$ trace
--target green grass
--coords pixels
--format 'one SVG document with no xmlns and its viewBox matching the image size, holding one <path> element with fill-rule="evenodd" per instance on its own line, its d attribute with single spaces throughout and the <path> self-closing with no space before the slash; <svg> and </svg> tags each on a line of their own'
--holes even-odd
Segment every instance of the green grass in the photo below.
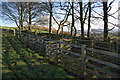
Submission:
<svg viewBox="0 0 120 80">
<path fill-rule="evenodd" d="M 0 28 L 13 30 L 15 29 L 19 29 L 16 27 L 12 27 L 0 26 Z"/>
<path fill-rule="evenodd" d="M 26 45 L 22 44 L 17 38 L 13 37 L 14 36 L 8 37 L 4 32 L 3 39 L 2 47 L 3 51 L 2 49 L 3 53 L 2 51 L 3 57 L 3 61 L 2 68 L 3 66 L 2 74 L 3 72 L 2 77 L 5 78 L 69 78 L 73 76 L 68 75 L 63 69 L 56 66 L 52 65 L 47 62 L 45 62 L 43 57 L 38 54 L 40 53 L 35 53 L 35 52 L 26 47 Z"/>
<path fill-rule="evenodd" d="M 31 29 L 32 32 L 41 33 L 50 33 L 47 31 L 35 29 Z"/>
</svg>

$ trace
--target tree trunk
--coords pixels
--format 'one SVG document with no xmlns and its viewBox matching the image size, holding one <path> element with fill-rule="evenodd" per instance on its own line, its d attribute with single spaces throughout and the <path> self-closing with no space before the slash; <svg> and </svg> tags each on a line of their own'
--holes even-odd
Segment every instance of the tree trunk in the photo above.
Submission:
<svg viewBox="0 0 120 80">
<path fill-rule="evenodd" d="M 84 32 L 83 19 L 83 11 L 82 6 L 82 2 L 79 2 L 80 8 L 80 17 L 81 29 L 81 37 L 84 37 Z"/>
<path fill-rule="evenodd" d="M 23 6 L 21 2 L 20 3 L 20 24 L 19 22 L 20 26 L 20 29 L 23 30 Z"/>
<path fill-rule="evenodd" d="M 57 32 L 58 35 L 60 32 L 61 25 L 59 25 Z"/>
<path fill-rule="evenodd" d="M 21 19 L 19 25 L 20 23 L 20 29 L 22 32 L 23 28 L 23 23 Z"/>
<path fill-rule="evenodd" d="M 91 25 L 90 24 L 91 12 L 91 3 L 90 0 L 88 4 L 89 12 L 88 23 L 88 27 L 87 36 L 89 39 L 90 35 L 90 29 Z"/>
<path fill-rule="evenodd" d="M 107 2 L 103 2 L 103 6 L 104 18 L 103 17 L 104 25 L 104 39 L 106 40 L 108 37 L 108 14 L 107 10 L 108 10 L 107 6 Z"/>
<path fill-rule="evenodd" d="M 72 11 L 72 21 L 71 32 L 71 36 L 72 36 L 74 24 L 74 2 L 72 2 L 72 7 L 71 5 Z"/>
<path fill-rule="evenodd" d="M 63 34 L 64 34 L 63 31 L 63 26 L 61 32 Z"/>
<path fill-rule="evenodd" d="M 51 33 L 52 21 L 52 2 L 49 2 L 50 6 L 50 13 L 49 26 L 49 33 Z"/>
<path fill-rule="evenodd" d="M 74 36 L 76 36 L 77 30 L 75 26 L 74 25 L 74 29 L 75 31 Z"/>
<path fill-rule="evenodd" d="M 29 13 L 28 11 L 29 15 L 29 22 L 28 29 L 30 32 L 31 28 L 32 20 L 32 16 L 31 12 L 32 10 L 30 2 L 29 5 Z"/>
</svg>

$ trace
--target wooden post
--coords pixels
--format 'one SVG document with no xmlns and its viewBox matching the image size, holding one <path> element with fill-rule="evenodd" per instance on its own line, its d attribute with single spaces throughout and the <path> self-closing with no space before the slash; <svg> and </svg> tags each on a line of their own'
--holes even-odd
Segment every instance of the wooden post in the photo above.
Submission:
<svg viewBox="0 0 120 80">
<path fill-rule="evenodd" d="M 95 43 L 95 39 L 92 39 L 91 48 L 94 49 Z M 95 54 L 93 53 L 95 52 L 90 52 L 91 55 Z"/>
<path fill-rule="evenodd" d="M 37 35 L 37 30 L 35 30 L 35 35 Z"/>
<path fill-rule="evenodd" d="M 30 42 L 28 41 L 30 41 L 29 37 L 30 39 L 29 31 L 27 34 L 27 44 L 30 48 Z"/>
<path fill-rule="evenodd" d="M 116 51 L 119 55 L 120 51 L 120 43 L 117 43 L 117 48 L 116 46 L 117 51 Z"/>
<path fill-rule="evenodd" d="M 19 31 L 17 31 L 17 38 L 19 38 Z"/>
<path fill-rule="evenodd" d="M 46 60 L 48 48 L 47 50 L 47 41 L 44 39 L 45 50 L 45 54 L 43 55 L 44 57 L 44 62 Z"/>
<path fill-rule="evenodd" d="M 58 49 L 58 60 L 61 58 L 59 58 L 60 56 L 61 53 L 62 55 L 62 50 L 60 50 Z M 63 48 L 62 47 L 62 44 L 60 42 L 58 45 L 58 48 Z M 62 63 L 60 62 L 58 61 L 59 62 L 57 63 Z"/>
<path fill-rule="evenodd" d="M 13 32 L 14 36 L 16 36 L 16 32 L 14 28 Z"/>
<path fill-rule="evenodd" d="M 18 33 L 16 29 L 15 30 L 15 35 L 18 39 Z"/>
<path fill-rule="evenodd" d="M 46 40 L 45 43 L 45 51 L 46 49 L 45 53 L 45 57 L 49 60 L 50 60 L 50 51 L 49 44 L 50 42 Z"/>
<path fill-rule="evenodd" d="M 94 48 L 94 40 L 92 38 L 91 43 L 91 48 Z"/>
<path fill-rule="evenodd" d="M 55 54 L 56 58 L 56 64 L 57 62 L 59 65 L 59 60 L 58 62 L 60 52 L 59 47 L 60 49 L 60 43 L 58 42 L 56 42 L 56 56 Z"/>
<path fill-rule="evenodd" d="M 58 43 L 56 42 L 54 49 L 55 47 L 55 54 L 54 52 L 55 56 L 55 62 L 58 63 L 58 50 L 57 52 L 58 48 Z"/>
<path fill-rule="evenodd" d="M 19 31 L 18 29 L 16 34 L 18 39 L 19 39 Z"/>
<path fill-rule="evenodd" d="M 85 76 L 84 73 L 85 75 L 86 65 L 86 58 L 85 60 L 86 54 L 86 48 L 85 50 L 86 46 L 87 45 L 83 44 L 81 46 L 81 50 L 82 62 L 83 65 L 82 66 L 83 70 L 82 68 L 83 73 L 83 77 L 85 77 Z"/>
<path fill-rule="evenodd" d="M 10 29 L 8 29 L 8 36 L 10 36 Z"/>
</svg>

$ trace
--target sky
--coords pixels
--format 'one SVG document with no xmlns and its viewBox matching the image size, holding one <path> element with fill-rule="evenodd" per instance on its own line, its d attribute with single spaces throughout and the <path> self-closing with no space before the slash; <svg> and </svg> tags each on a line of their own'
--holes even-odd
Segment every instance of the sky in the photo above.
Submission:
<svg viewBox="0 0 120 80">
<path fill-rule="evenodd" d="M 102 29 L 103 30 L 104 23 L 103 20 L 100 19 L 92 21 L 91 26 L 92 29 Z M 119 0 L 116 0 L 112 5 L 111 4 L 112 8 L 110 12 L 108 13 L 110 14 L 114 13 L 118 8 L 118 4 Z M 115 24 L 118 24 L 118 20 L 115 19 L 111 17 L 108 17 L 108 21 Z M 103 9 L 101 8 L 97 9 L 99 8 L 93 9 L 98 12 L 97 13 L 101 14 L 102 16 L 103 14 Z M 79 30 L 80 30 L 80 24 L 79 23 L 75 23 L 75 27 Z M 112 16 L 114 16 L 114 17 L 118 18 L 118 12 Z M 107 25 L 109 25 L 109 29 L 113 28 L 114 26 L 110 24 Z M 84 26 L 86 32 L 87 28 L 88 29 L 87 25 Z M 115 31 L 118 30 L 118 27 L 115 27 L 114 29 Z M 99 15 L 94 13 L 94 16 L 99 16 Z M 58 26 L 56 25 L 52 27 L 56 28 Z M 67 30 L 67 27 L 65 27 L 64 30 Z M 111 1 L 113 0 L 109 0 L 109 4 L 110 2 Z M 61 12 L 61 10 L 58 11 Z M 71 18 L 72 17 L 68 18 L 71 19 Z M 93 13 L 93 12 L 92 11 L 92 13 Z M 78 13 L 78 15 L 79 15 L 79 14 Z M 86 21 L 86 23 L 87 23 L 87 22 Z M 94 24 L 93 25 L 93 23 L 94 23 Z"/>
<path fill-rule="evenodd" d="M 1 11 L 2 11 L 1 6 L 1 2 L 0 3 L 0 25 L 3 26 L 16 27 L 15 23 L 7 20 L 4 20 L 1 16 L 2 16 Z M 103 23 L 104 25 L 103 20 L 96 20 L 92 22 L 95 24 L 91 24 L 92 29 L 103 29 Z M 109 13 L 111 14 L 115 12 L 118 8 L 118 4 L 119 0 L 114 0 L 116 1 L 112 4 L 112 8 L 110 12 Z M 111 22 L 117 24 L 118 24 L 118 20 L 115 19 L 111 17 L 108 17 L 109 22 Z M 77 24 L 79 23 L 75 23 L 75 27 L 79 30 L 80 30 L 80 25 Z M 58 27 L 55 23 L 52 27 L 56 29 L 58 28 Z M 101 14 L 102 13 L 102 9 L 97 10 L 98 13 Z M 109 24 L 107 25 L 109 25 L 109 29 L 115 26 L 112 26 L 114 25 Z M 115 15 L 114 13 L 114 17 L 117 17 L 118 19 L 118 11 Z M 85 30 L 87 30 L 87 25 L 85 25 Z M 66 28 L 68 27 L 64 28 L 65 31 L 69 30 Z M 61 12 L 63 11 L 59 10 L 57 11 Z M 99 15 L 95 14 L 93 15 L 97 16 Z M 71 20 L 71 17 L 69 17 L 69 20 Z M 108 0 L 109 2 L 113 0 Z M 115 28 L 116 30 L 119 28 Z M 86 1 L 88 0 L 84 0 Z M 0 0 L 1 1 L 3 1 L 1 0 Z M 6 0 L 6 1 L 7 1 L 8 0 Z M 86 21 L 86 23 L 87 23 L 87 22 Z"/>
</svg>

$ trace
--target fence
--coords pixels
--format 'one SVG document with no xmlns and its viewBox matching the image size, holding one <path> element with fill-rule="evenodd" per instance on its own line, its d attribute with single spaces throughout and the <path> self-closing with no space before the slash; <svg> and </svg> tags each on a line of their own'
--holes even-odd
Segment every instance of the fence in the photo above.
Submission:
<svg viewBox="0 0 120 80">
<path fill-rule="evenodd" d="M 49 39 L 44 38 L 36 35 L 32 35 L 27 33 L 23 33 L 23 31 L 21 34 L 17 33 L 16 36 L 23 41 L 23 42 L 28 44 L 29 46 L 30 47 L 35 49 L 39 51 L 44 51 L 43 53 L 45 57 L 46 57 L 52 62 L 54 62 L 61 66 L 68 71 L 73 73 L 79 76 L 85 77 L 96 78 L 119 78 L 120 70 L 120 54 L 108 51 L 92 48 L 87 47 L 85 44 L 76 45 L 74 44 L 70 44 L 63 42 L 62 42 L 58 40 L 57 41 Z M 118 46 L 119 48 L 119 45 Z"/>
<path fill-rule="evenodd" d="M 102 50 L 113 52 L 118 52 L 119 48 L 119 44 L 118 40 L 110 39 L 108 40 L 110 41 L 103 41 L 103 40 L 101 37 L 99 40 L 94 38 L 81 38 L 81 39 L 78 37 L 72 37 L 74 38 L 70 37 L 71 38 L 73 39 L 72 43 L 79 45 L 82 44 L 86 44 L 87 47 L 89 47 Z M 11 30 L 7 30 L 11 33 L 13 33 L 17 32 L 19 31 Z M 46 35 L 51 36 L 47 34 L 39 34 L 36 36 L 42 37 L 40 36 Z M 56 37 L 60 36 L 58 35 L 51 35 L 54 37 L 51 39 L 56 39 Z M 3 31 L 6 31 L 6 29 L 3 29 Z M 37 33 L 32 33 L 35 34 Z M 23 32 L 22 31 L 22 33 L 23 33 Z M 14 34 L 14 35 L 15 35 L 16 34 Z M 69 39 L 69 38 L 68 37 L 68 39 Z M 71 44 L 71 41 L 70 42 Z"/>
<path fill-rule="evenodd" d="M 78 46 L 78 45 L 63 43 L 65 42 L 55 41 L 47 41 L 46 44 L 46 54 L 51 61 L 56 62 L 62 65 L 63 65 L 64 68 L 70 71 L 72 71 L 72 73 L 74 73 L 80 76 L 83 75 L 81 76 L 88 77 L 92 77 L 109 78 L 118 78 L 120 73 L 119 74 L 120 67 L 119 69 L 120 61 L 120 56 L 119 54 L 106 51 L 96 49 L 88 48 L 83 44 Z M 65 48 L 67 47 L 71 48 L 72 49 Z M 72 48 L 74 48 L 75 51 L 74 52 Z"/>
<path fill-rule="evenodd" d="M 82 39 L 75 39 L 75 43 L 78 44 L 86 44 L 87 47 L 89 47 L 102 50 L 113 52 L 117 52 L 118 48 L 118 46 L 117 48 L 118 42 L 115 40 L 113 40 L 109 39 L 108 41 L 104 41 L 104 39 L 98 39 L 100 40 L 93 38 L 84 38 Z"/>
</svg>

